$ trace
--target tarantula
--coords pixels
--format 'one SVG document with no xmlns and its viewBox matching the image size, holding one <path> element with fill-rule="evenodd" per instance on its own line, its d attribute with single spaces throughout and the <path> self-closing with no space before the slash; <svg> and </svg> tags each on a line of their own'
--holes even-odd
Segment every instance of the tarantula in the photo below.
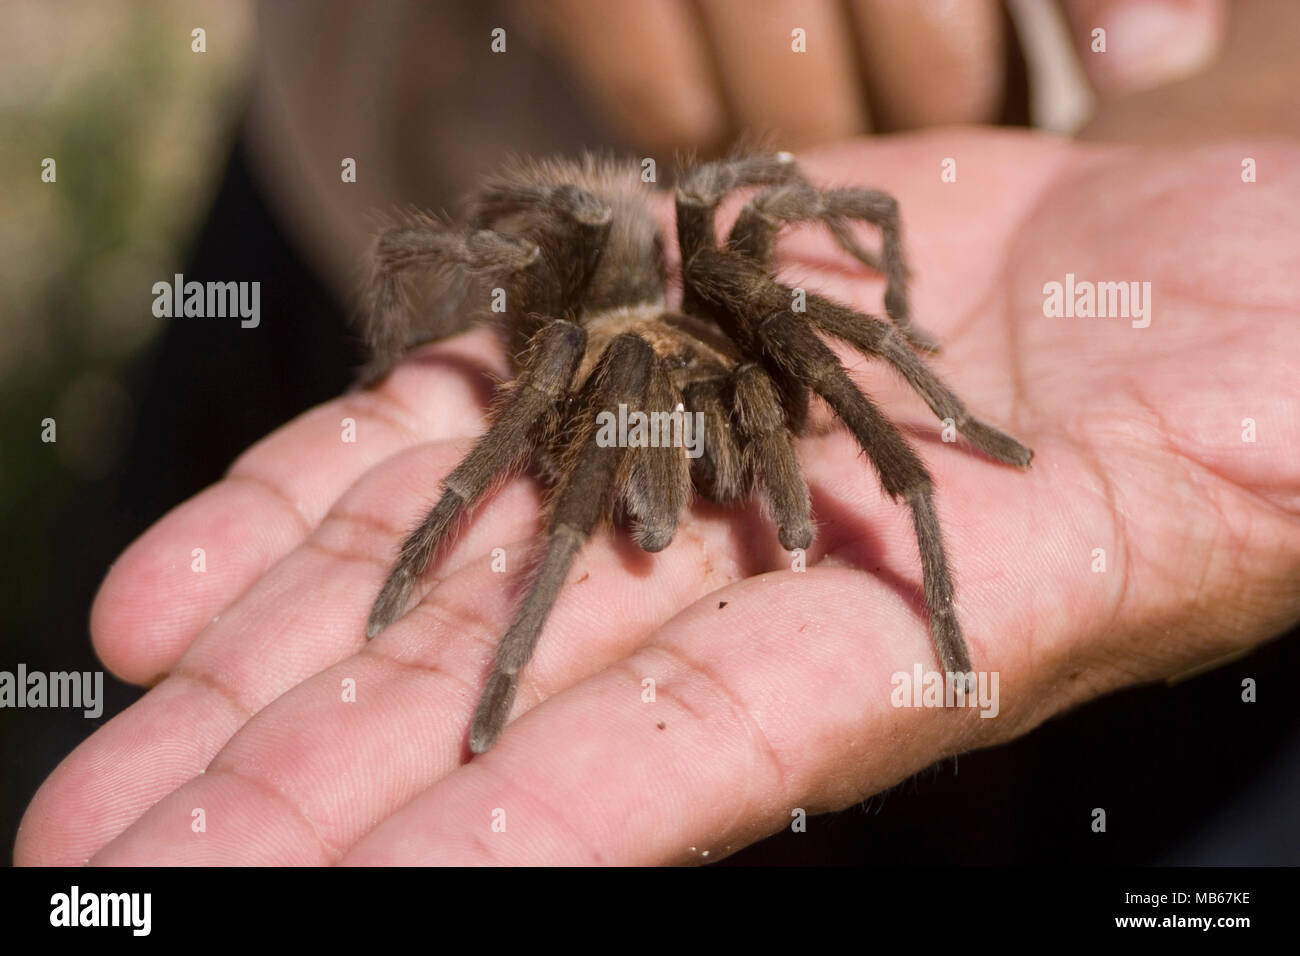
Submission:
<svg viewBox="0 0 1300 956">
<path fill-rule="evenodd" d="M 505 727 L 520 677 L 578 551 L 604 516 L 618 512 L 630 523 L 639 547 L 653 553 L 668 546 L 693 489 L 712 502 L 735 503 L 760 490 L 784 549 L 808 548 L 813 536 L 809 495 L 792 443 L 805 425 L 811 392 L 820 396 L 849 428 L 891 497 L 910 506 L 918 540 L 932 640 L 945 671 L 965 675 L 972 667 L 953 604 L 953 587 L 926 467 L 902 435 L 852 381 L 819 332 L 893 365 L 940 419 L 949 419 L 971 443 L 996 460 L 1026 468 L 1033 453 L 1013 438 L 973 417 L 916 353 L 938 349 L 936 340 L 910 320 L 897 202 L 878 189 L 815 189 L 787 153 L 743 155 L 687 167 L 678 175 L 675 199 L 682 286 L 681 306 L 668 305 L 665 247 L 636 164 L 601 159 L 516 161 L 476 191 L 463 228 L 423 218 L 379 234 L 363 324 L 373 354 L 362 381 L 378 382 L 409 347 L 438 335 L 415 320 L 405 284 L 409 270 L 432 270 L 441 277 L 442 307 L 466 311 L 505 291 L 505 331 L 518 377 L 501 388 L 488 431 L 442 483 L 441 498 L 406 540 L 369 616 L 366 632 L 372 638 L 406 612 L 415 583 L 459 519 L 502 477 L 531 458 L 551 484 L 546 533 L 526 594 L 496 652 L 494 667 L 473 716 L 469 741 L 473 753 L 487 751 Z M 847 253 L 886 275 L 885 321 L 812 293 L 799 296 L 771 275 L 773 244 L 783 224 L 820 222 Z M 703 453 L 691 461 L 682 447 L 624 447 L 600 441 L 596 419 L 621 405 L 634 410 L 703 413 Z M 724 244 L 717 241 L 714 214 L 725 195 L 748 186 L 761 188 L 739 214 Z M 882 239 L 879 256 L 860 247 L 847 225 L 853 220 L 879 227 Z"/>
</svg>

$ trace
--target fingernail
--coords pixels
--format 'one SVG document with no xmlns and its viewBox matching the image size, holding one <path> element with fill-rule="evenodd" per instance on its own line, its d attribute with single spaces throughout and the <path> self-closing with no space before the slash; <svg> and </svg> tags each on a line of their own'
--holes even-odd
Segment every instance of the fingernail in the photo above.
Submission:
<svg viewBox="0 0 1300 956">
<path fill-rule="evenodd" d="M 1110 92 L 1128 92 L 1162 84 L 1194 73 L 1211 59 L 1217 48 L 1218 32 L 1214 6 L 1210 4 L 1151 0 L 1115 3 L 1099 25 L 1106 30 L 1106 51 L 1087 53 L 1088 71 L 1098 86 Z"/>
</svg>

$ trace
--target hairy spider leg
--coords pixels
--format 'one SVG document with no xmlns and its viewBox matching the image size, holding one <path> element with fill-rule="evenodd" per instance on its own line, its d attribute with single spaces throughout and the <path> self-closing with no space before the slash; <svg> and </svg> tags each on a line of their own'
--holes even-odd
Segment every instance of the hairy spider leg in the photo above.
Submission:
<svg viewBox="0 0 1300 956">
<path fill-rule="evenodd" d="M 414 585 L 459 518 L 504 476 L 525 462 L 559 428 L 559 400 L 567 392 L 585 351 L 587 337 L 583 328 L 559 319 L 537 333 L 517 381 L 504 394 L 491 425 L 469 453 L 443 481 L 441 499 L 404 541 L 397 562 L 373 605 L 366 628 L 367 637 L 372 638 L 405 613 Z"/>
<path fill-rule="evenodd" d="M 604 352 L 580 394 L 575 437 L 570 446 L 575 462 L 556 492 L 547 535 L 526 596 L 498 647 L 491 675 L 473 715 L 470 734 L 470 750 L 475 753 L 485 752 L 503 731 L 518 688 L 519 672 L 530 660 L 543 625 L 563 585 L 573 560 L 611 504 L 617 469 L 626 450 L 618 445 L 603 447 L 596 441 L 595 413 L 617 407 L 618 403 L 641 405 L 650 383 L 656 358 L 652 347 L 636 335 L 625 333 L 616 337 Z"/>
<path fill-rule="evenodd" d="M 782 225 L 810 221 L 819 221 L 825 225 L 842 248 L 868 267 L 884 272 L 886 279 L 884 302 L 886 313 L 910 344 L 926 351 L 937 352 L 941 345 L 935 336 L 912 322 L 907 287 L 909 272 L 902 249 L 899 207 L 895 198 L 880 190 L 856 188 L 820 190 L 802 178 L 758 194 L 749 201 L 739 214 L 728 237 L 728 246 L 767 265 L 771 262 L 776 237 Z M 846 220 L 861 220 L 880 228 L 882 240 L 880 259 L 864 250 L 848 228 Z"/>
</svg>

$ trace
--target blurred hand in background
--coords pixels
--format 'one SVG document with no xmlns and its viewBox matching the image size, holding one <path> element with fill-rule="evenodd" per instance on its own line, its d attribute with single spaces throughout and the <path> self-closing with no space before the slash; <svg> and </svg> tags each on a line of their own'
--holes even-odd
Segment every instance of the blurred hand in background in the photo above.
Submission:
<svg viewBox="0 0 1300 956">
<path fill-rule="evenodd" d="M 510 153 L 538 155 L 603 147 L 657 157 L 666 176 L 675 152 L 721 153 L 741 136 L 769 135 L 784 148 L 800 149 L 857 135 L 959 123 L 1028 122 L 1067 133 L 1144 89 L 1162 90 L 1206 71 L 1230 37 L 1227 0 L 753 0 L 508 0 L 471 6 L 334 1 L 311 4 L 264 4 L 258 7 L 258 67 L 249 128 L 253 159 L 270 197 L 324 278 L 345 301 L 354 292 L 378 213 L 405 204 L 450 209 L 482 173 L 485 161 Z M 340 158 L 357 158 L 358 181 L 339 189 Z M 1092 30 L 1106 30 L 1106 53 L 1092 53 Z M 492 30 L 504 30 L 505 51 L 492 53 Z M 1140 137 L 1140 122 L 1123 132 Z M 1267 8 L 1287 0 L 1257 0 Z M 1276 21 L 1276 9 L 1256 20 Z"/>
<path fill-rule="evenodd" d="M 644 0 L 631 4 L 578 0 L 532 3 L 516 2 L 520 17 L 558 56 L 628 144 L 651 153 L 691 147 L 707 151 L 723 149 L 740 133 L 767 130 L 785 147 L 794 149 L 869 133 L 950 124 L 994 123 L 1003 115 L 1008 47 L 1016 43 L 1002 0 L 760 0 Z M 1012 1 L 1022 41 L 1049 61 L 1069 60 L 1071 51 L 1059 45 L 1068 33 L 1091 86 L 1105 98 L 1180 79 L 1206 65 L 1219 48 L 1225 29 L 1225 0 L 1064 0 L 1058 6 L 1048 0 Z M 1090 55 L 1093 29 L 1107 31 L 1106 55 Z"/>
</svg>

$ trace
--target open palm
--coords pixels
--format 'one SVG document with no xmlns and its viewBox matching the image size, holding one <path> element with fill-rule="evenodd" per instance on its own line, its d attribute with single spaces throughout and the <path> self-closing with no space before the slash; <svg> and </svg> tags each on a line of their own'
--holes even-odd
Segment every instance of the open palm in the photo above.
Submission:
<svg viewBox="0 0 1300 956">
<path fill-rule="evenodd" d="M 974 411 L 1035 448 L 1034 466 L 1023 474 L 940 438 L 941 427 L 885 366 L 843 353 L 859 381 L 907 431 L 932 470 L 974 667 L 999 673 L 999 711 L 893 707 L 891 675 L 934 667 L 908 511 L 890 501 L 844 431 L 816 428 L 800 445 L 820 532 L 803 571 L 795 570 L 760 510 L 696 505 L 665 552 L 646 556 L 621 534 L 600 532 L 578 558 L 522 683 L 514 721 L 492 751 L 469 761 L 466 731 L 497 640 L 509 621 L 542 493 L 529 477 L 516 478 L 483 506 L 429 571 L 421 604 L 369 644 L 364 621 L 400 540 L 481 428 L 488 379 L 506 371 L 489 335 L 479 330 L 417 352 L 376 392 L 351 394 L 304 414 L 243 455 L 225 479 L 162 519 L 114 565 L 93 610 L 92 635 L 107 666 L 126 679 L 157 686 L 80 746 L 45 783 L 25 817 L 15 854 L 19 863 L 651 863 L 717 858 L 787 824 L 793 812 L 840 809 L 947 755 L 1015 737 L 1069 706 L 1126 684 L 1170 676 L 1268 639 L 1300 615 L 1300 367 L 1293 334 L 1300 307 L 1300 247 L 1289 218 L 1300 196 L 1298 150 L 1280 144 L 1166 153 L 1089 147 L 1026 135 L 967 130 L 849 145 L 800 160 L 815 180 L 881 186 L 900 198 L 914 273 L 914 315 L 945 342 L 932 364 Z M 881 286 L 811 229 L 783 243 L 784 275 L 877 313 Z M 1151 321 L 1045 317 L 1043 286 L 1070 273 L 1080 280 L 1151 282 Z M 1256 160 L 1260 182 L 1241 182 L 1242 157 Z M 940 181 L 941 163 L 955 159 L 956 182 Z M 356 422 L 357 441 L 340 440 L 346 418 Z M 203 548 L 206 572 L 192 571 L 194 549 Z"/>
</svg>

